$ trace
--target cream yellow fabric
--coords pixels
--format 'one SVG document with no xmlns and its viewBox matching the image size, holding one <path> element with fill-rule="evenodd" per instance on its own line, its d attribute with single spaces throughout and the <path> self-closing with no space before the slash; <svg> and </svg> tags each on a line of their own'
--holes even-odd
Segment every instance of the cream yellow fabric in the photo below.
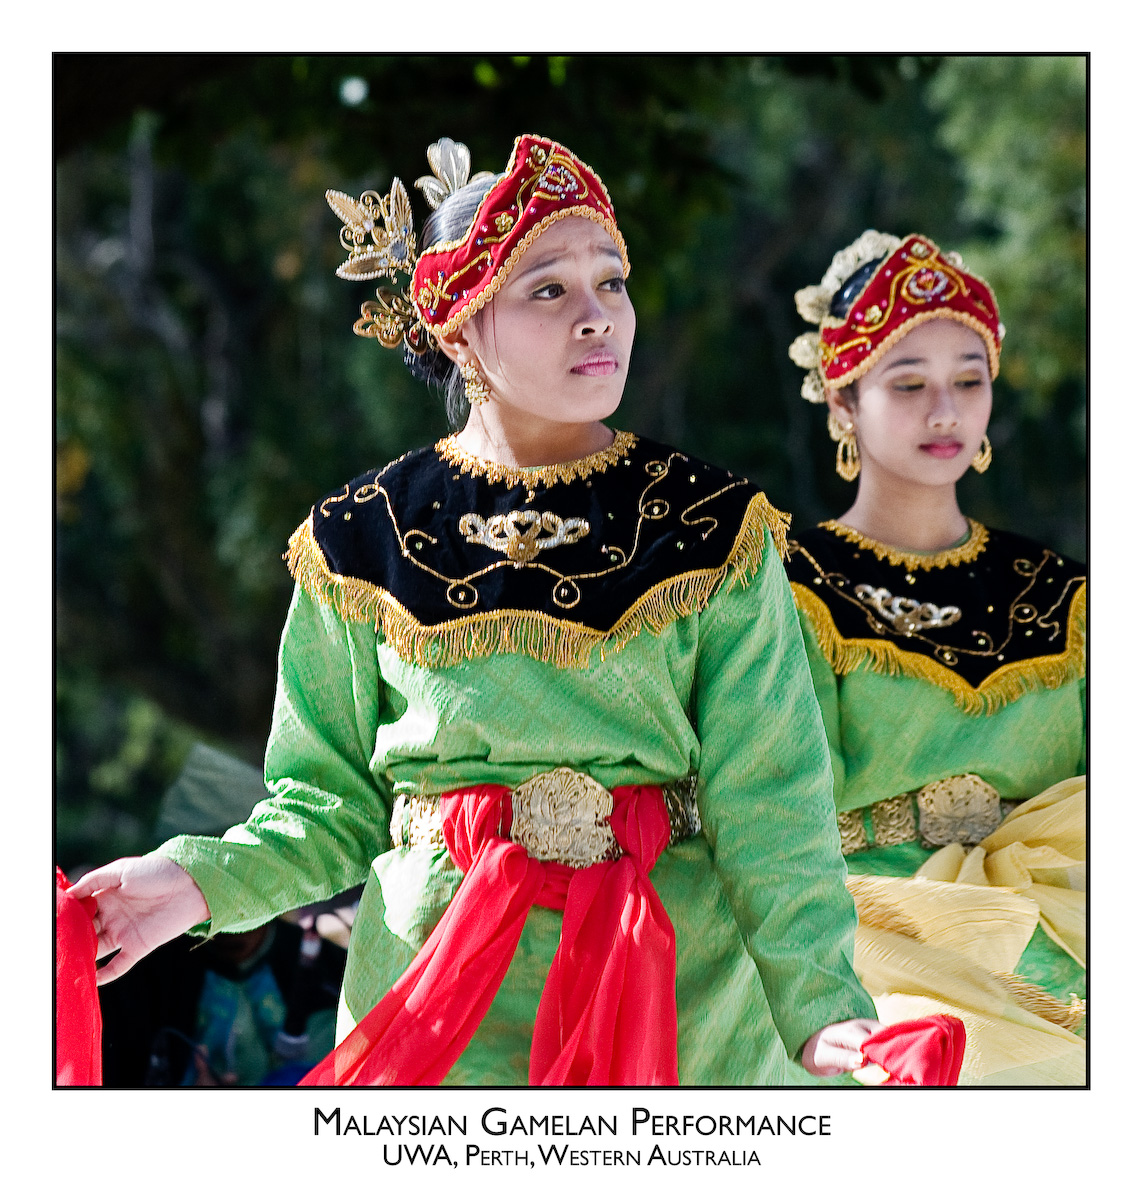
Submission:
<svg viewBox="0 0 1143 1200">
<path fill-rule="evenodd" d="M 1040 923 L 1046 934 L 1080 965 L 1086 965 L 1086 776 L 1079 776 L 1059 783 L 1015 808 L 996 831 L 970 852 L 955 844 L 936 852 L 918 871 L 917 875 L 931 880 L 1009 888 L 1036 904 Z"/>
<path fill-rule="evenodd" d="M 943 1012 L 959 1017 L 966 1025 L 967 1049 L 960 1080 L 963 1085 L 1077 1085 L 1086 1082 L 1085 1042 L 1058 1022 L 1073 1015 L 1047 995 L 1023 987 L 1011 977 L 1038 922 L 1055 942 L 1082 964 L 1084 951 L 1085 778 L 1063 781 L 1016 808 L 993 834 L 970 852 L 955 844 L 938 850 L 911 878 L 851 874 L 848 884 L 859 915 L 854 964 L 883 1021 L 899 1021 Z M 876 1077 L 859 1075 L 865 1082 L 877 1082 Z"/>
<path fill-rule="evenodd" d="M 1007 889 L 976 886 L 970 883 L 933 881 L 923 878 L 851 875 L 847 881 L 862 924 L 869 929 L 883 928 L 921 943 L 955 952 L 988 972 L 1012 972 L 1035 929 L 1038 913 L 1035 903 Z"/>
</svg>

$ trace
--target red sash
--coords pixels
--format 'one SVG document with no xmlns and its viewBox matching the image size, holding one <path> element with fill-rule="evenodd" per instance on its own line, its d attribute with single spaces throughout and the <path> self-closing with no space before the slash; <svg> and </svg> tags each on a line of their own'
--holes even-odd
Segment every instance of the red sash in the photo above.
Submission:
<svg viewBox="0 0 1143 1200">
<path fill-rule="evenodd" d="M 889 1073 L 887 1085 L 955 1086 L 958 1080 L 966 1045 L 966 1030 L 959 1018 L 942 1014 L 934 1016 L 896 1023 L 885 1027 L 866 1041 L 861 1048 L 867 1062 L 876 1064 Z"/>
<path fill-rule="evenodd" d="M 356 1085 L 434 1085 L 441 1082 L 473 1036 L 506 974 L 532 904 L 564 910 L 560 942 L 541 996 L 533 1034 L 529 1078 L 532 1085 L 678 1084 L 674 928 L 647 875 L 671 839 L 668 817 L 659 786 L 616 787 L 610 824 L 623 854 L 619 859 L 578 869 L 535 859 L 504 835 L 511 826 L 511 792 L 506 786 L 482 785 L 440 797 L 445 843 L 464 877 L 447 910 L 407 971 L 344 1040 L 300 1082 L 301 1086 Z"/>
<path fill-rule="evenodd" d="M 56 1083 L 65 1086 L 102 1085 L 101 1056 L 102 1022 L 95 980 L 97 939 L 92 919 L 97 906 L 93 898 L 78 900 L 67 895 L 68 880 L 57 866 L 55 879 L 56 891 Z"/>
</svg>

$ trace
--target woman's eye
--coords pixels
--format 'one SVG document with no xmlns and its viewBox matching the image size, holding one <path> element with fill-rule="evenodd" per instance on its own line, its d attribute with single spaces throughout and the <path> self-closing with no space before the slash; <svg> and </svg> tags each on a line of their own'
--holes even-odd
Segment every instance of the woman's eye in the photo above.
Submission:
<svg viewBox="0 0 1143 1200">
<path fill-rule="evenodd" d="M 981 378 L 977 376 L 970 376 L 957 379 L 954 385 L 959 389 L 974 389 L 982 386 L 983 382 Z"/>
<path fill-rule="evenodd" d="M 559 297 L 565 290 L 562 284 L 558 283 L 550 283 L 537 288 L 532 293 L 532 297 L 539 299 L 554 299 Z"/>
<path fill-rule="evenodd" d="M 600 286 L 603 290 L 612 292 L 617 294 L 622 293 L 625 289 L 625 281 L 622 276 L 618 276 L 608 279 L 602 282 Z"/>
<path fill-rule="evenodd" d="M 913 379 L 901 379 L 894 382 L 892 386 L 895 391 L 912 393 L 922 390 L 925 385 L 923 380 Z"/>
</svg>

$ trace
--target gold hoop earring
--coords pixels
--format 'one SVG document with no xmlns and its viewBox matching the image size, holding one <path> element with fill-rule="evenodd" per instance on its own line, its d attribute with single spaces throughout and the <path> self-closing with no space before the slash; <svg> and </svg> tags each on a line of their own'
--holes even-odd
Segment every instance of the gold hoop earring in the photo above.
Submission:
<svg viewBox="0 0 1143 1200">
<path fill-rule="evenodd" d="M 830 437 L 838 444 L 835 467 L 837 473 L 844 481 L 851 482 L 858 476 L 861 468 L 860 455 L 852 423 L 843 426 L 838 418 L 831 412 L 828 418 L 827 426 Z"/>
<path fill-rule="evenodd" d="M 992 447 L 986 434 L 981 447 L 971 461 L 972 467 L 979 473 L 984 473 L 988 468 L 992 461 Z"/>
<path fill-rule="evenodd" d="M 465 396 L 470 406 L 476 407 L 486 402 L 490 396 L 490 387 L 475 364 L 470 361 L 461 365 L 461 374 L 464 381 Z"/>
</svg>

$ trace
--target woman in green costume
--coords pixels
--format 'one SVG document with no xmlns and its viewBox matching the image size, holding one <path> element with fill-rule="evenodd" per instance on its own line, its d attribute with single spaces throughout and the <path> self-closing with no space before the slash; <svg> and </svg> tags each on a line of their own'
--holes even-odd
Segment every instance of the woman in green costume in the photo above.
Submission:
<svg viewBox="0 0 1143 1200">
<path fill-rule="evenodd" d="M 983 472 L 992 460 L 987 430 L 1003 331 L 990 287 L 922 235 L 901 238 L 869 230 L 837 255 L 821 283 L 797 293 L 798 312 L 818 328 L 791 345 L 791 357 L 808 371 L 802 395 L 826 406 L 841 477 L 859 480 L 856 499 L 846 514 L 792 537 L 788 567 L 831 751 L 838 820 L 860 918 L 855 964 L 884 1021 L 940 1009 L 965 1018 L 970 1037 L 961 1081 L 994 1084 L 1077 1084 L 1085 1082 L 1084 1044 L 1075 1032 L 1083 1024 L 1085 983 L 1085 572 L 1083 566 L 1024 537 L 984 527 L 960 513 L 955 486 L 969 466 Z"/>
<path fill-rule="evenodd" d="M 626 290 L 627 254 L 603 183 L 564 146 L 532 136 L 518 138 L 504 173 L 469 178 L 468 150 L 445 139 L 429 149 L 433 174 L 417 181 L 433 210 L 416 255 L 410 202 L 398 180 L 386 196 L 329 194 L 349 257 L 338 273 L 350 279 L 411 275 L 407 289 L 380 288 L 354 329 L 404 353 L 415 375 L 448 385 L 457 433 L 329 492 L 292 537 L 288 561 L 297 583 L 286 626 L 265 776 L 274 795 L 220 839 L 186 836 L 89 874 L 73 891 L 95 898 L 103 980 L 120 974 L 149 949 L 190 927 L 203 934 L 250 928 L 281 912 L 364 883 L 342 994 L 337 1058 L 315 1082 L 789 1084 L 853 1069 L 878 1021 L 851 965 L 855 918 L 833 814 L 829 754 L 782 562 L 787 521 L 751 483 L 670 448 L 602 425 L 620 401 L 636 322 Z M 746 738 L 745 714 L 767 713 L 763 739 Z M 612 937 L 585 936 L 612 920 Z"/>
</svg>

